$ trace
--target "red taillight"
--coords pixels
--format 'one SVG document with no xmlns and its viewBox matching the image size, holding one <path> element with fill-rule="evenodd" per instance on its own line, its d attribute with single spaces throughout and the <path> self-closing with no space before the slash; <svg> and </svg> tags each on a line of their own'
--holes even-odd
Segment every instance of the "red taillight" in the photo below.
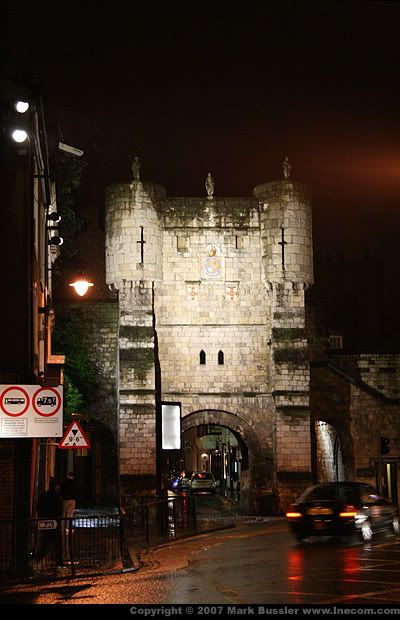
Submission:
<svg viewBox="0 0 400 620">
<path fill-rule="evenodd" d="M 302 517 L 302 515 L 298 510 L 296 505 L 295 504 L 291 504 L 286 514 L 286 517 L 290 519 L 298 518 Z"/>
<path fill-rule="evenodd" d="M 339 514 L 339 517 L 346 518 L 352 518 L 354 517 L 359 513 L 353 505 L 345 505 L 343 509 Z"/>
</svg>

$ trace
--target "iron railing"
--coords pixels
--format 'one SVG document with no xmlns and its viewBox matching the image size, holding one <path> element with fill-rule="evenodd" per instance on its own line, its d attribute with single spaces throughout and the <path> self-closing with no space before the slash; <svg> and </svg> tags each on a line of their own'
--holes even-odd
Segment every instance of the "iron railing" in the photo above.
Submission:
<svg viewBox="0 0 400 620">
<path fill-rule="evenodd" d="M 78 573 L 93 572 L 108 569 L 122 570 L 135 567 L 139 553 L 144 548 L 187 535 L 196 533 L 197 529 L 195 498 L 190 497 L 175 497 L 162 500 L 151 501 L 141 504 L 128 501 L 118 514 L 79 514 L 78 510 L 72 519 L 51 518 L 16 520 L 0 520 L 0 572 L 3 576 L 8 575 L 20 576 L 54 574 L 73 576 Z"/>
</svg>

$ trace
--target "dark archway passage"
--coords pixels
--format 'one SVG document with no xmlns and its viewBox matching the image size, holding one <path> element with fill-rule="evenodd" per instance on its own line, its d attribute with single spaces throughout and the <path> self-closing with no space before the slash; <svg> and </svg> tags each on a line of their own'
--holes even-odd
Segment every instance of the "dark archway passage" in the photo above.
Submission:
<svg viewBox="0 0 400 620">
<path fill-rule="evenodd" d="M 272 449 L 261 445 L 254 429 L 244 420 L 234 413 L 212 409 L 193 412 L 182 419 L 182 427 L 183 439 L 188 441 L 187 452 L 191 451 L 191 458 L 196 454 L 196 459 L 201 459 L 191 463 L 202 466 L 201 455 L 206 454 L 204 465 L 212 472 L 213 467 L 219 478 L 220 484 L 228 484 L 235 492 L 239 486 L 240 496 L 240 504 L 245 509 L 258 512 L 261 508 L 258 504 L 259 490 L 269 486 L 272 490 Z M 219 433 L 221 428 L 221 434 L 214 437 L 220 437 L 218 445 L 217 439 L 209 440 L 209 449 L 200 442 L 195 446 L 197 439 L 202 439 L 197 434 L 207 437 L 211 435 L 208 431 L 213 429 Z M 205 452 L 200 452 L 203 447 Z"/>
<path fill-rule="evenodd" d="M 103 424 L 97 421 L 80 422 L 91 444 L 90 449 L 59 450 L 57 462 L 57 477 L 64 479 L 68 471 L 74 471 L 78 490 L 78 507 L 117 506 L 117 455 L 115 442 L 111 431 Z"/>
<path fill-rule="evenodd" d="M 213 474 L 217 484 L 217 491 L 221 494 L 228 496 L 238 502 L 240 501 L 240 491 L 242 484 L 242 471 L 246 472 L 249 467 L 247 446 L 239 435 L 228 428 L 217 424 L 210 424 L 191 427 L 184 432 L 182 437 L 184 470 L 189 471 L 207 471 Z"/>
<path fill-rule="evenodd" d="M 316 440 L 315 444 L 316 454 L 317 479 L 318 483 L 334 482 L 347 479 L 345 464 L 345 460 L 341 436 L 336 427 L 327 421 L 317 420 L 315 423 L 315 436 Z"/>
</svg>

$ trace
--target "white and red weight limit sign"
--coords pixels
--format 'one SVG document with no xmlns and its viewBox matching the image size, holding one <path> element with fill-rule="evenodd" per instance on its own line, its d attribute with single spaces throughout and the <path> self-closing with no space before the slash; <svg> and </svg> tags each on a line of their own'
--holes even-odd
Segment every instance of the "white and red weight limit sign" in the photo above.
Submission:
<svg viewBox="0 0 400 620">
<path fill-rule="evenodd" d="M 0 438 L 8 438 L 59 437 L 63 435 L 63 386 L 51 387 L 44 387 L 36 385 L 0 385 Z"/>
</svg>

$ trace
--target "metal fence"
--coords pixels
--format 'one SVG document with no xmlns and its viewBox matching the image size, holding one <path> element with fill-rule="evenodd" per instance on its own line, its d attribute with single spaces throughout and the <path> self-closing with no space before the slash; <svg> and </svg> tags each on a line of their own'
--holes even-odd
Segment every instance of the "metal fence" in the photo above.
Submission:
<svg viewBox="0 0 400 620">
<path fill-rule="evenodd" d="M 77 513 L 70 519 L 0 520 L 0 572 L 3 576 L 57 575 L 73 576 L 78 573 L 93 572 L 109 569 L 122 570 L 132 568 L 136 565 L 138 555 L 143 548 L 197 532 L 195 499 L 190 497 L 175 497 L 164 500 L 150 501 L 144 504 L 129 501 L 119 514 L 103 514 L 81 515 Z"/>
</svg>

